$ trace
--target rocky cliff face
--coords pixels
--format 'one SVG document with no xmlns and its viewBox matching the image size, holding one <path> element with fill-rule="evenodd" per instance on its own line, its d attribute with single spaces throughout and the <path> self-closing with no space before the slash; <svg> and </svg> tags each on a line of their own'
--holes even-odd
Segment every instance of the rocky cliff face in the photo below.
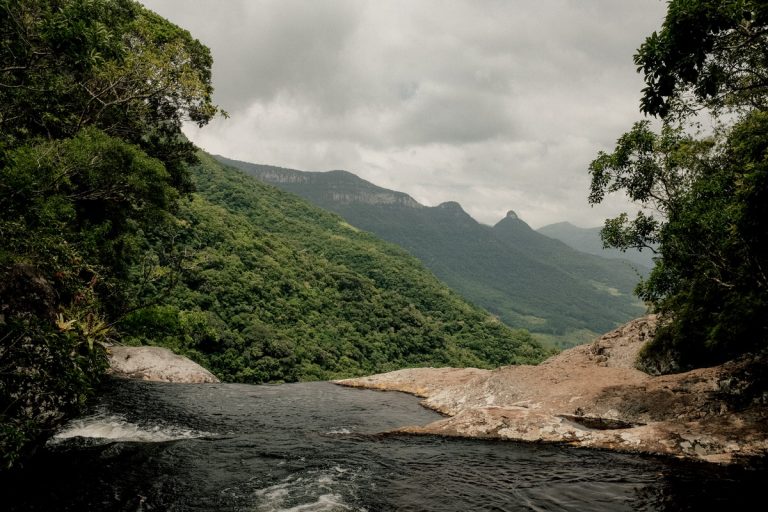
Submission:
<svg viewBox="0 0 768 512">
<path fill-rule="evenodd" d="M 768 454 L 768 396 L 758 376 L 768 374 L 768 357 L 756 356 L 734 361 L 718 367 L 699 369 L 686 373 L 654 377 L 633 368 L 637 353 L 653 332 L 656 318 L 646 317 L 631 322 L 589 344 L 566 351 L 537 366 L 515 366 L 492 370 L 444 368 L 410 369 L 362 378 L 339 381 L 341 385 L 408 392 L 425 398 L 423 404 L 450 417 L 424 426 L 409 427 L 401 430 L 411 433 L 560 443 L 622 451 L 661 454 L 718 462 L 733 462 L 741 458 Z"/>
<path fill-rule="evenodd" d="M 264 182 L 276 185 L 290 192 L 306 197 L 316 204 L 323 206 L 327 203 L 343 205 L 363 204 L 368 205 L 392 205 L 410 208 L 426 208 L 407 194 L 379 187 L 362 179 L 350 172 L 341 170 L 336 170 L 324 172 L 308 172 L 265 165 L 247 163 L 216 156 L 215 158 L 223 163 L 243 170 Z"/>
<path fill-rule="evenodd" d="M 327 199 L 340 204 L 357 204 L 380 205 L 395 205 L 410 208 L 426 208 L 406 194 L 370 191 L 371 192 L 361 191 L 352 192 L 344 191 L 329 191 L 327 194 Z"/>
</svg>

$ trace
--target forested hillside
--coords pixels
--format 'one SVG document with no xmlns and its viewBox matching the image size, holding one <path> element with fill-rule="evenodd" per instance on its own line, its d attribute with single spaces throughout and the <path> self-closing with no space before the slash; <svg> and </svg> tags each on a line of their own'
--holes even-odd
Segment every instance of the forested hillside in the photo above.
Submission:
<svg viewBox="0 0 768 512">
<path fill-rule="evenodd" d="M 527 332 L 512 330 L 452 292 L 405 251 L 350 226 L 340 218 L 202 155 L 200 164 L 192 169 L 197 192 L 180 207 L 175 243 L 188 252 L 179 265 L 178 282 L 161 304 L 136 311 L 119 323 L 128 341 L 164 345 L 191 356 L 223 379 L 247 382 L 266 382 L 323 379 L 390 370 L 406 366 L 441 365 L 486 367 L 539 361 L 544 353 Z M 156 291 L 144 292 L 148 302 Z M 163 272 L 175 272 L 170 265 Z"/>
<path fill-rule="evenodd" d="M 416 256 L 441 279 L 468 299 L 492 312 L 509 326 L 528 329 L 541 339 L 558 346 L 566 346 L 585 341 L 643 313 L 645 309 L 632 292 L 641 275 L 629 262 L 608 259 L 580 252 L 534 231 L 523 221 L 512 214 L 493 227 L 479 224 L 454 201 L 434 207 L 423 206 L 406 194 L 382 188 L 345 171 L 305 172 L 243 162 L 217 157 L 221 161 L 238 167 L 260 179 L 302 196 L 319 206 L 339 214 L 351 224 L 401 246 Z"/>
</svg>

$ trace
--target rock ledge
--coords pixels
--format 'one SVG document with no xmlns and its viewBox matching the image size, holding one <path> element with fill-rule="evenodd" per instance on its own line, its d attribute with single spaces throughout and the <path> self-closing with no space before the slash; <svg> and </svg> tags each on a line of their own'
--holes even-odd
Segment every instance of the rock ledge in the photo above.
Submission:
<svg viewBox="0 0 768 512">
<path fill-rule="evenodd" d="M 672 375 L 652 376 L 633 368 L 637 353 L 652 334 L 656 323 L 655 316 L 635 320 L 599 338 L 595 342 L 565 351 L 536 366 L 513 366 L 490 370 L 467 368 L 427 368 L 409 369 L 360 378 L 337 381 L 341 385 L 373 389 L 403 391 L 425 398 L 421 404 L 449 416 L 427 425 L 407 427 L 398 431 L 408 433 L 560 443 L 629 452 L 658 454 L 723 463 L 768 455 L 768 393 L 749 384 L 758 376 L 768 374 L 768 356 L 751 356 L 719 366 Z"/>
</svg>

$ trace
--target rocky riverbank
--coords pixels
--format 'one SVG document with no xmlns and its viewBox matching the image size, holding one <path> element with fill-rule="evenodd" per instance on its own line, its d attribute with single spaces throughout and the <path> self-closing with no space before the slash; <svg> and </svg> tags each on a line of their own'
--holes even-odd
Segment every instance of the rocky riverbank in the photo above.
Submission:
<svg viewBox="0 0 768 512">
<path fill-rule="evenodd" d="M 720 366 L 671 375 L 652 376 L 633 368 L 639 349 L 652 335 L 656 319 L 651 316 L 633 321 L 591 343 L 565 351 L 537 366 L 517 366 L 488 370 L 453 368 L 430 368 L 408 369 L 367 377 L 337 381 L 341 385 L 373 389 L 404 391 L 424 398 L 423 405 L 447 415 L 444 419 L 422 426 L 407 427 L 399 431 L 410 433 L 560 443 L 630 452 L 660 454 L 724 463 L 768 454 L 768 395 L 764 381 L 768 372 L 768 358 L 755 356 L 743 358 Z"/>
<path fill-rule="evenodd" d="M 213 374 L 201 366 L 187 358 L 176 354 L 166 348 L 146 346 L 137 347 L 119 346 L 113 346 L 108 349 L 111 374 L 120 377 L 152 381 L 186 383 L 216 383 L 220 381 Z"/>
</svg>

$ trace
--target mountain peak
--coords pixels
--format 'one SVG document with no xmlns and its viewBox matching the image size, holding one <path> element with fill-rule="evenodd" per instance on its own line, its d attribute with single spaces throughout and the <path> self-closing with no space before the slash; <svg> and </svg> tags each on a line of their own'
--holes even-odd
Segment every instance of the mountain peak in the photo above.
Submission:
<svg viewBox="0 0 768 512">
<path fill-rule="evenodd" d="M 459 210 L 463 211 L 463 209 L 459 203 L 455 201 L 448 201 L 442 203 L 438 205 L 438 209 L 439 208 L 450 210 Z"/>
<path fill-rule="evenodd" d="M 528 224 L 524 221 L 512 210 L 507 212 L 505 217 L 496 223 L 493 227 L 497 229 L 519 231 L 521 230 L 526 232 L 532 230 Z"/>
<path fill-rule="evenodd" d="M 463 219 L 463 221 L 467 221 L 473 224 L 477 223 L 463 208 L 458 202 L 454 201 L 446 201 L 433 208 L 435 209 L 433 210 L 442 211 L 444 215 L 448 215 L 456 219 Z"/>
</svg>

